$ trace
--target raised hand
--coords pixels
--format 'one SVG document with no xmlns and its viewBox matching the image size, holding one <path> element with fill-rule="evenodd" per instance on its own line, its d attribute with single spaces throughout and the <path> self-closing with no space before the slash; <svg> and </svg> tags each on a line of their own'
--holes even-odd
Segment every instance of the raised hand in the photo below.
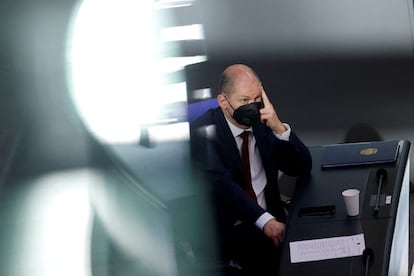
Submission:
<svg viewBox="0 0 414 276">
<path fill-rule="evenodd" d="M 264 89 L 262 89 L 262 99 L 264 104 L 264 108 L 260 109 L 260 118 L 262 122 L 272 129 L 272 131 L 278 134 L 281 134 L 287 130 L 280 120 L 275 110 L 266 93 Z"/>
</svg>

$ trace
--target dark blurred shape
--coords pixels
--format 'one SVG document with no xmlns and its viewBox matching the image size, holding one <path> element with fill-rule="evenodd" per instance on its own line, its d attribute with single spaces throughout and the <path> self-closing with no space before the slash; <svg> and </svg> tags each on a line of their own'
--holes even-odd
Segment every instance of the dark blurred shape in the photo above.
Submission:
<svg viewBox="0 0 414 276">
<path fill-rule="evenodd" d="M 2 127 L 0 127 L 0 188 L 2 188 L 4 180 L 7 174 L 12 162 L 11 162 L 15 154 L 15 151 L 20 139 L 19 133 L 10 130 Z"/>
<path fill-rule="evenodd" d="M 378 141 L 382 141 L 383 139 L 382 137 L 376 129 L 370 125 L 365 123 L 357 123 L 353 125 L 352 125 L 350 129 L 346 132 L 344 142 L 346 143 L 363 142 Z"/>
</svg>

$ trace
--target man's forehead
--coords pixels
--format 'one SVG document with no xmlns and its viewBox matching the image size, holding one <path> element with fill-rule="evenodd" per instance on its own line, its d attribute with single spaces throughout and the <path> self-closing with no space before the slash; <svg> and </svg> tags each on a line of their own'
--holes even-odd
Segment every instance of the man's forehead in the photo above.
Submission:
<svg viewBox="0 0 414 276">
<path fill-rule="evenodd" d="M 240 97 L 244 97 L 255 98 L 262 95 L 262 87 L 261 83 L 255 83 L 257 84 L 246 86 L 241 85 L 237 87 L 236 87 L 235 91 L 236 93 L 235 94 Z"/>
</svg>

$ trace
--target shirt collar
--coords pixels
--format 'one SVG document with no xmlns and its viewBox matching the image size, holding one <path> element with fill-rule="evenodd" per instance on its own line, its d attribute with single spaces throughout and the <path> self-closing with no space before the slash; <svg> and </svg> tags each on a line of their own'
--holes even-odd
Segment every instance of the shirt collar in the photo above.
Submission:
<svg viewBox="0 0 414 276">
<path fill-rule="evenodd" d="M 242 132 L 247 131 L 253 132 L 252 131 L 252 127 L 250 127 L 246 129 L 240 128 L 236 126 L 226 118 L 225 118 L 228 124 L 233 136 L 235 137 L 239 136 Z"/>
</svg>

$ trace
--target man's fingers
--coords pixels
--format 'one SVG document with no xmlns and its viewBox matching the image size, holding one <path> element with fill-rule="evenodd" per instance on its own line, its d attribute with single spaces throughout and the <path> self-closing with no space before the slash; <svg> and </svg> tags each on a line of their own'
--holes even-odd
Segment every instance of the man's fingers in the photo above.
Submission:
<svg viewBox="0 0 414 276">
<path fill-rule="evenodd" d="M 262 97 L 265 107 L 269 105 L 270 103 L 270 102 L 269 98 L 268 98 L 266 93 L 264 89 L 262 89 Z"/>
<path fill-rule="evenodd" d="M 273 237 L 273 242 L 276 247 L 279 247 L 281 243 L 281 239 L 277 237 L 275 237 L 274 239 Z"/>
</svg>

